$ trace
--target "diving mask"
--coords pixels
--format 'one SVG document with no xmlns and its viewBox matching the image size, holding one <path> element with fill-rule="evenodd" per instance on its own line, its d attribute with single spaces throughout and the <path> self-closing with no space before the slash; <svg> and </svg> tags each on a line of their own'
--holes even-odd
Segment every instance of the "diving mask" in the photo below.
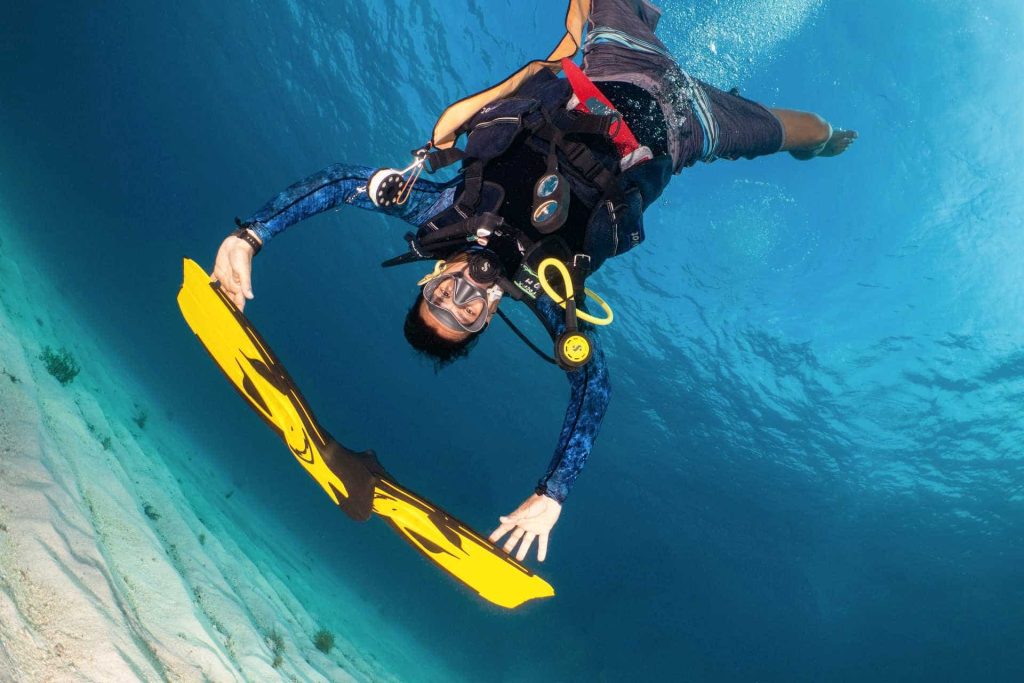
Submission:
<svg viewBox="0 0 1024 683">
<path fill-rule="evenodd" d="M 423 286 L 422 295 L 433 315 L 447 328 L 453 331 L 475 333 L 483 329 L 488 321 L 488 313 L 492 303 L 500 299 L 502 292 L 499 286 L 482 287 L 470 281 L 466 276 L 465 270 L 449 273 L 443 273 L 433 278 Z"/>
</svg>

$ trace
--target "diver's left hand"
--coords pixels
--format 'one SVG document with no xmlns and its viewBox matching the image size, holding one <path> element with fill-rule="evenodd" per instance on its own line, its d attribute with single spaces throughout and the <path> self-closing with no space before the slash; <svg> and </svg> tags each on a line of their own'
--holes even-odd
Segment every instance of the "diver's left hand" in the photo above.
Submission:
<svg viewBox="0 0 1024 683">
<path fill-rule="evenodd" d="M 546 557 L 550 532 L 560 516 L 562 505 L 554 499 L 544 495 L 533 494 L 513 512 L 506 516 L 499 517 L 501 524 L 489 537 L 490 542 L 497 543 L 500 538 L 510 531 L 512 532 L 503 547 L 510 555 L 518 543 L 519 549 L 515 556 L 518 561 L 524 561 L 535 539 L 538 541 L 537 559 L 543 563 Z"/>
</svg>

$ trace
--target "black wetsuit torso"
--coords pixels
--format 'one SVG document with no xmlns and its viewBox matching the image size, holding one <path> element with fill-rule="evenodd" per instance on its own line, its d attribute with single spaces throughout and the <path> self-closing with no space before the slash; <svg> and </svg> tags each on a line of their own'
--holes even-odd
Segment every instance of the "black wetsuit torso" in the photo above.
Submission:
<svg viewBox="0 0 1024 683">
<path fill-rule="evenodd" d="M 504 187 L 505 196 L 499 212 L 506 221 L 521 231 L 532 241 L 538 241 L 544 237 L 532 225 L 530 217 L 535 182 L 546 172 L 545 157 L 522 142 L 525 134 L 504 153 L 487 164 L 484 173 L 484 179 Z M 657 102 L 648 92 L 633 84 L 622 82 L 601 82 L 600 89 L 622 115 L 640 144 L 649 147 L 655 157 L 668 153 L 666 141 L 667 129 L 664 117 Z M 586 228 L 591 211 L 572 193 L 570 211 L 565 223 L 557 232 L 572 253 L 583 253 Z M 521 256 L 512 248 L 505 249 L 499 244 L 492 244 L 491 248 L 499 255 L 507 272 L 515 272 Z M 606 140 L 596 143 L 610 145 Z"/>
</svg>

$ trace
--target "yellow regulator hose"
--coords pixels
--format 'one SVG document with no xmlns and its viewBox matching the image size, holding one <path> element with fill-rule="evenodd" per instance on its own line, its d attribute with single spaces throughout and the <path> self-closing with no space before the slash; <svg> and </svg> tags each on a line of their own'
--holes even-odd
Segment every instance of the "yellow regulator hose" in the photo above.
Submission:
<svg viewBox="0 0 1024 683">
<path fill-rule="evenodd" d="M 564 309 L 566 305 L 566 301 L 574 296 L 572 278 L 566 265 L 556 258 L 546 258 L 539 264 L 538 273 L 538 278 L 545 293 Z M 577 318 L 599 326 L 609 325 L 613 322 L 614 316 L 612 309 L 601 297 L 588 288 L 585 288 L 585 293 L 600 305 L 606 314 L 605 318 L 598 318 L 581 310 L 577 309 Z M 548 281 L 545 274 L 549 267 L 557 268 L 567 289 L 564 297 L 555 291 Z"/>
</svg>

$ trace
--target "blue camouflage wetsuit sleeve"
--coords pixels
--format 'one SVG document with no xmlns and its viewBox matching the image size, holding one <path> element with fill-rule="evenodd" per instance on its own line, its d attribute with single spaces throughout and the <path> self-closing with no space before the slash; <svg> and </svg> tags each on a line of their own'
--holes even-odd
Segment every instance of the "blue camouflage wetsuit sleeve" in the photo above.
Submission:
<svg viewBox="0 0 1024 683">
<path fill-rule="evenodd" d="M 334 164 L 286 188 L 241 223 L 254 231 L 264 244 L 290 226 L 314 215 L 337 209 L 346 205 L 395 216 L 416 227 L 453 202 L 458 178 L 443 184 L 421 179 L 416 184 L 407 202 L 403 205 L 384 209 L 373 204 L 366 191 L 369 179 L 376 169 L 360 165 Z"/>
<path fill-rule="evenodd" d="M 583 467 L 592 449 L 609 403 L 611 388 L 606 359 L 593 330 L 586 330 L 592 349 L 592 358 L 586 365 L 574 372 L 566 373 L 570 386 L 571 394 L 557 445 L 546 475 L 539 481 L 536 492 L 550 497 L 561 503 L 565 500 L 576 478 Z M 554 340 L 565 331 L 565 312 L 550 298 L 543 294 L 538 297 L 537 309 Z"/>
<path fill-rule="evenodd" d="M 394 216 L 414 226 L 418 226 L 453 203 L 459 177 L 445 183 L 437 183 L 420 178 L 405 205 L 385 209 L 375 206 L 365 191 L 369 178 L 376 169 L 360 165 L 335 164 L 288 187 L 243 221 L 265 243 L 292 225 L 317 214 L 350 206 Z M 594 357 L 583 369 L 567 374 L 570 387 L 570 399 L 557 445 L 546 474 L 538 483 L 536 491 L 563 503 L 591 451 L 607 408 L 610 395 L 610 385 L 605 359 L 594 335 L 590 333 Z M 555 338 L 564 330 L 564 312 L 548 297 L 541 295 L 536 305 L 550 334 Z"/>
</svg>

